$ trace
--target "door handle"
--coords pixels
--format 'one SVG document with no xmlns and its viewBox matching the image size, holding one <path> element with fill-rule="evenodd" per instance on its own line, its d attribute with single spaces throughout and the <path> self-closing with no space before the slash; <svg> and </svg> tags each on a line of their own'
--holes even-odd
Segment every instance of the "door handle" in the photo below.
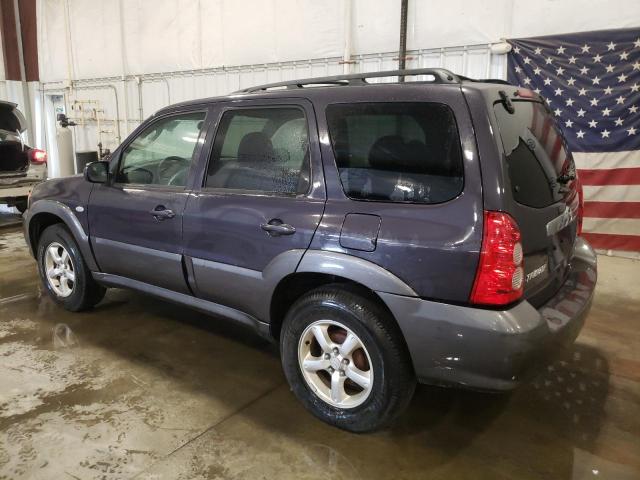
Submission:
<svg viewBox="0 0 640 480">
<path fill-rule="evenodd" d="M 166 219 L 170 219 L 175 217 L 175 213 L 170 209 L 166 209 L 163 205 L 159 205 L 149 212 L 156 220 L 161 221 Z"/>
<path fill-rule="evenodd" d="M 267 223 L 261 224 L 261 228 L 265 231 L 272 236 L 291 235 L 296 232 L 296 228 L 288 224 L 283 223 L 280 219 L 272 219 Z"/>
</svg>

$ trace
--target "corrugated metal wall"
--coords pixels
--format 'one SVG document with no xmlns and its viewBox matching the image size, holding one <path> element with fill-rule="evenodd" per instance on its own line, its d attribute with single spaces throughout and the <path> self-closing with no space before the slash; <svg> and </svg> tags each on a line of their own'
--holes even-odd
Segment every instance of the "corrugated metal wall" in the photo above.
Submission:
<svg viewBox="0 0 640 480">
<path fill-rule="evenodd" d="M 224 68 L 171 72 L 128 77 L 125 81 L 120 77 L 86 79 L 74 82 L 74 89 L 67 91 L 62 82 L 44 83 L 40 95 L 55 94 L 64 95 L 68 114 L 79 124 L 75 129 L 76 150 L 95 149 L 100 139 L 104 147 L 112 149 L 122 140 L 145 118 L 164 106 L 181 101 L 227 94 L 236 90 L 254 85 L 292 79 L 340 74 L 345 71 L 340 56 L 300 61 L 250 65 Z M 407 68 L 444 67 L 456 73 L 474 78 L 505 78 L 506 56 L 490 54 L 490 45 L 474 45 L 448 48 L 408 51 Z M 361 72 L 397 69 L 397 52 L 352 56 L 351 72 Z"/>
</svg>

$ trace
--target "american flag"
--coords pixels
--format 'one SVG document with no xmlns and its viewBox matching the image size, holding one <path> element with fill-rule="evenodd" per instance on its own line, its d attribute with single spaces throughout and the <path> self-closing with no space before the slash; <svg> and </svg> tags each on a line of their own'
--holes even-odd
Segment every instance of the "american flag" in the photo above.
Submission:
<svg viewBox="0 0 640 480">
<path fill-rule="evenodd" d="M 579 177 L 584 189 L 584 213 L 583 234 L 595 248 L 632 251 L 640 251 L 640 28 L 589 32 L 552 36 L 509 40 L 513 50 L 508 54 L 508 79 L 511 83 L 533 90 L 544 97 L 564 135 L 575 161 Z"/>
</svg>

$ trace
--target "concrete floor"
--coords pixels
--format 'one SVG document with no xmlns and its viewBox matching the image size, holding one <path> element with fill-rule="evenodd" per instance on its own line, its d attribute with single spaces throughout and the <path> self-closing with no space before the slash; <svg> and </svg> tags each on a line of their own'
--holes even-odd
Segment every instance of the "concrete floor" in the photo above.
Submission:
<svg viewBox="0 0 640 480">
<path fill-rule="evenodd" d="M 240 327 L 131 292 L 113 289 L 94 311 L 72 314 L 55 306 L 39 289 L 34 261 L 28 256 L 20 231 L 0 231 L 0 479 L 229 479 L 466 479 L 640 479 L 640 262 L 602 257 L 596 302 L 585 328 L 574 347 L 535 379 L 510 395 L 493 395 L 420 386 L 408 412 L 391 429 L 371 435 L 352 435 L 324 425 L 301 408 L 286 385 L 275 349 Z"/>
</svg>

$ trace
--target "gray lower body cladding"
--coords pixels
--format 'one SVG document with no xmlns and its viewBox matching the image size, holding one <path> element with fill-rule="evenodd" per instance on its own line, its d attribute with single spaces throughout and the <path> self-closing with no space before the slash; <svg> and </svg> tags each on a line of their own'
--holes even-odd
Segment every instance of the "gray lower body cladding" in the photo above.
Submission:
<svg viewBox="0 0 640 480">
<path fill-rule="evenodd" d="M 423 383 L 454 384 L 485 390 L 508 390 L 514 388 L 533 366 L 543 363 L 555 350 L 575 340 L 583 325 L 592 303 L 597 274 L 595 253 L 584 240 L 578 238 L 569 276 L 554 297 L 537 309 L 525 300 L 506 310 L 492 310 L 453 305 L 379 292 L 380 296 L 395 316 L 407 342 L 418 380 Z"/>
</svg>

